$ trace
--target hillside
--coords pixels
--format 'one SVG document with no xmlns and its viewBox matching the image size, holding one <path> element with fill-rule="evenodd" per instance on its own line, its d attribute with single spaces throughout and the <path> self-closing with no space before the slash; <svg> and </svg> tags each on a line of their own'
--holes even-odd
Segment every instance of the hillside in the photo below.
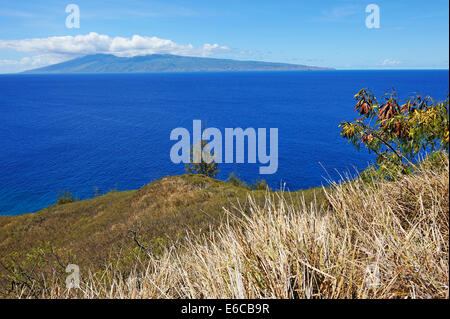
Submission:
<svg viewBox="0 0 450 319">
<path fill-rule="evenodd" d="M 412 175 L 406 175 L 394 181 L 381 180 L 369 182 L 358 180 L 333 186 L 315 200 L 312 191 L 306 192 L 306 199 L 291 193 L 250 192 L 251 197 L 245 199 L 249 189 L 202 177 L 186 175 L 165 178 L 136 191 L 110 194 L 94 199 L 51 208 L 35 214 L 16 217 L 0 218 L 1 249 L 3 257 L 6 250 L 21 249 L 29 252 L 24 259 L 29 262 L 5 263 L 12 272 L 3 276 L 3 296 L 11 297 L 60 298 L 76 297 L 87 298 L 414 298 L 448 298 L 449 225 L 449 171 L 448 159 L 443 168 L 424 168 Z M 90 259 L 105 254 L 120 237 L 125 241 L 127 229 L 137 222 L 141 224 L 142 234 L 150 238 L 157 236 L 182 237 L 150 253 L 140 251 L 139 245 L 128 253 L 123 245 L 119 258 L 112 256 L 102 269 L 86 269 Z M 46 252 L 53 252 L 47 246 L 32 250 L 42 238 L 60 247 L 69 247 L 77 251 L 82 275 L 81 289 L 66 291 L 64 266 L 69 260 L 62 258 L 56 259 L 56 267 L 42 278 L 42 270 L 50 265 Z M 182 234 L 189 229 L 204 229 L 188 236 Z"/>
<path fill-rule="evenodd" d="M 142 245 L 152 246 L 152 253 L 156 253 L 165 246 L 176 243 L 181 244 L 188 233 L 195 234 L 205 234 L 221 225 L 228 217 L 224 210 L 237 211 L 237 207 L 245 211 L 249 209 L 248 195 L 252 196 L 258 203 L 264 203 L 265 191 L 252 191 L 245 187 L 197 175 L 183 175 L 164 178 L 134 191 L 113 192 L 91 199 L 60 205 L 55 205 L 34 213 L 17 216 L 0 216 L 0 296 L 6 294 L 5 287 L 10 287 L 11 277 L 7 277 L 8 272 L 4 267 L 13 262 L 13 268 L 29 271 L 38 263 L 44 260 L 46 265 L 38 271 L 51 272 L 55 266 L 64 274 L 64 268 L 58 263 L 77 263 L 82 270 L 97 271 L 103 269 L 113 259 L 119 256 L 130 258 L 130 263 L 139 247 L 133 237 Z M 299 202 L 301 193 L 305 195 L 307 201 L 311 201 L 315 193 L 321 198 L 322 191 L 319 189 L 293 193 L 293 199 Z M 121 262 L 123 266 L 122 270 L 133 267 L 122 258 Z M 26 259 L 29 254 L 33 255 L 31 261 Z"/>
<path fill-rule="evenodd" d="M 190 72 L 231 71 L 306 71 L 329 70 L 331 69 L 311 66 L 281 63 L 277 63 L 253 61 L 242 61 L 226 59 L 204 58 L 172 55 L 166 54 L 157 54 L 132 57 L 128 58 L 102 54 L 85 56 L 61 63 L 27 71 L 23 73 L 32 73 L 40 74 L 49 73 L 126 73 L 149 72 Z"/>
</svg>

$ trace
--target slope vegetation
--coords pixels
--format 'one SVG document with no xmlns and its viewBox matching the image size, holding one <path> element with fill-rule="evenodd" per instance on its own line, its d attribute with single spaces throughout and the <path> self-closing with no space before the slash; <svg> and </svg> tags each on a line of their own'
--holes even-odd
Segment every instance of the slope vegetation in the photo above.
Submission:
<svg viewBox="0 0 450 319">
<path fill-rule="evenodd" d="M 11 284 L 22 287 L 34 286 L 37 291 L 43 276 L 57 272 L 64 278 L 66 264 L 73 263 L 79 265 L 82 270 L 99 271 L 103 269 L 113 260 L 119 260 L 121 270 L 125 271 L 131 268 L 136 258 L 148 255 L 159 255 L 166 246 L 179 245 L 186 240 L 186 234 L 207 234 L 225 222 L 228 217 L 226 210 L 249 212 L 250 206 L 248 199 L 249 194 L 259 203 L 263 204 L 266 191 L 249 190 L 245 185 L 234 184 L 212 179 L 199 175 L 182 175 L 163 178 L 136 191 L 114 192 L 91 199 L 60 205 L 55 205 L 38 212 L 19 216 L 5 216 L 0 218 L 0 294 L 9 295 Z M 316 195 L 323 196 L 321 188 L 314 190 L 292 193 L 293 200 L 299 201 L 302 193 L 310 201 Z"/>
</svg>

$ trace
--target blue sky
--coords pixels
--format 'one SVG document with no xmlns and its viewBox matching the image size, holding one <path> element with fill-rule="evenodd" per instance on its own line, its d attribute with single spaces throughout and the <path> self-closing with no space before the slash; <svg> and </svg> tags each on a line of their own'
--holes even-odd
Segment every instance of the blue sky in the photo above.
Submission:
<svg viewBox="0 0 450 319">
<path fill-rule="evenodd" d="M 14 72 L 55 63 L 90 53 L 110 53 L 122 56 L 129 56 L 153 53 L 166 53 L 239 59 L 283 62 L 332 67 L 340 69 L 386 69 L 449 68 L 449 0 L 324 0 L 318 1 L 306 0 L 252 1 L 218 0 L 198 1 L 78 0 L 65 1 L 57 0 L 30 0 L 10 1 L 0 0 L 0 73 Z M 365 21 L 368 14 L 364 10 L 372 2 L 380 7 L 380 28 L 367 29 Z M 80 28 L 67 29 L 65 7 L 72 3 L 80 7 Z"/>
</svg>

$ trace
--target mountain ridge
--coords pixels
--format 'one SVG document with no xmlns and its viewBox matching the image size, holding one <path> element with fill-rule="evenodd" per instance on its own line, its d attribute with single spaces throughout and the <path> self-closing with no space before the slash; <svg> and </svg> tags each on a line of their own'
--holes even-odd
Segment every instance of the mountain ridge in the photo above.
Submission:
<svg viewBox="0 0 450 319">
<path fill-rule="evenodd" d="M 88 55 L 60 63 L 40 68 L 24 71 L 24 74 L 70 73 L 136 73 L 169 72 L 221 72 L 244 71 L 312 71 L 335 70 L 330 68 L 285 63 L 253 61 L 244 61 L 228 59 L 183 56 L 167 54 L 154 54 L 142 56 L 128 57 L 119 57 L 107 54 L 96 54 L 92 55 Z"/>
</svg>

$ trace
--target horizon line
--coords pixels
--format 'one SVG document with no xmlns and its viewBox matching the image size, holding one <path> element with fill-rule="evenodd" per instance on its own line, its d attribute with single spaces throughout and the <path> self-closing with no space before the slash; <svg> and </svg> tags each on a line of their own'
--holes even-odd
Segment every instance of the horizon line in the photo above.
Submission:
<svg viewBox="0 0 450 319">
<path fill-rule="evenodd" d="M 0 75 L 25 75 L 29 76 L 36 75 L 72 75 L 76 74 L 80 75 L 99 74 L 153 74 L 184 73 L 275 73 L 279 72 L 286 73 L 318 73 L 326 72 L 347 71 L 450 71 L 450 68 L 415 68 L 393 69 L 379 69 L 375 68 L 359 69 L 348 69 L 344 68 L 340 69 L 330 67 L 330 69 L 322 70 L 251 70 L 247 71 L 243 70 L 229 71 L 170 71 L 148 72 L 80 72 L 65 72 L 45 73 L 47 72 L 39 73 L 30 73 L 28 74 L 24 72 L 32 71 L 34 69 L 20 71 L 13 73 L 0 73 Z"/>
</svg>

